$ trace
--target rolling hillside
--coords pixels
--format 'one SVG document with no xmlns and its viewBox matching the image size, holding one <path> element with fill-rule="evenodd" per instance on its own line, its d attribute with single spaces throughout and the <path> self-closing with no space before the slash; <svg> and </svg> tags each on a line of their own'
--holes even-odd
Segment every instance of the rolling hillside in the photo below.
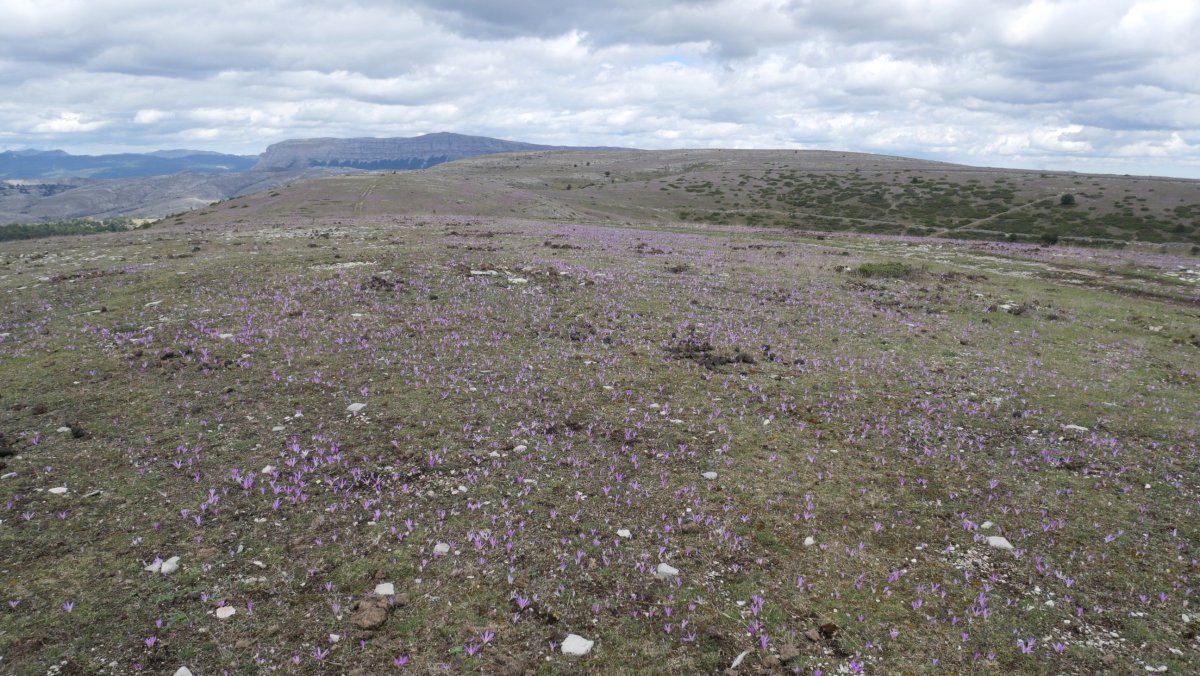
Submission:
<svg viewBox="0 0 1200 676">
<path fill-rule="evenodd" d="M 222 219 L 221 210 L 244 209 L 239 219 L 300 215 L 311 217 L 429 213 L 604 222 L 700 223 L 959 238 L 1041 242 L 1058 240 L 1115 247 L 1126 242 L 1200 244 L 1200 180 L 990 169 L 887 156 L 819 151 L 685 150 L 679 151 L 529 152 L 470 158 L 419 172 L 343 176 L 296 184 L 284 190 L 245 197 L 189 216 L 189 220 Z"/>
</svg>

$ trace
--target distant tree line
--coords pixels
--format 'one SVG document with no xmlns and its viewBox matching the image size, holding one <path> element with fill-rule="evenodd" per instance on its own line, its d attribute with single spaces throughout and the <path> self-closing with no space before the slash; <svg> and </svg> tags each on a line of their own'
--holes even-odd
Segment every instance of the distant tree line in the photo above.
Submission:
<svg viewBox="0 0 1200 676">
<path fill-rule="evenodd" d="M 0 225 L 0 241 L 22 240 L 56 236 L 83 235 L 105 232 L 116 232 L 146 227 L 129 218 L 86 219 L 80 218 L 34 223 Z"/>
</svg>

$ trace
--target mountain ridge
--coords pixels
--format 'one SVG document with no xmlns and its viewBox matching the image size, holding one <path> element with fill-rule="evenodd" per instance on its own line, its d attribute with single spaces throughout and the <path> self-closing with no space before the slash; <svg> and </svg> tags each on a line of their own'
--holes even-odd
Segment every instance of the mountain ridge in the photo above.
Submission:
<svg viewBox="0 0 1200 676">
<path fill-rule="evenodd" d="M 250 157 L 189 150 L 163 150 L 145 154 L 124 154 L 101 156 L 76 156 L 60 151 L 17 150 L 0 153 L 0 224 L 79 218 L 120 216 L 158 218 L 298 180 L 356 172 L 425 169 L 451 161 L 482 155 L 527 151 L 573 150 L 607 150 L 603 148 L 552 146 L 446 132 L 439 132 L 414 137 L 293 139 L 270 145 L 260 156 Z M 111 172 L 134 172 L 130 167 L 163 167 L 163 171 L 111 178 Z M 79 174 L 69 173 L 72 166 L 84 167 Z M 226 165 L 235 163 L 238 170 L 229 170 Z"/>
<path fill-rule="evenodd" d="M 69 177 L 99 179 L 123 179 L 165 175 L 189 171 L 199 173 L 231 173 L 248 170 L 257 158 L 204 151 L 184 150 L 170 150 L 147 153 L 125 153 L 94 155 L 74 155 L 58 149 L 44 151 L 28 149 L 0 151 L 0 180 L 60 179 Z"/>
</svg>

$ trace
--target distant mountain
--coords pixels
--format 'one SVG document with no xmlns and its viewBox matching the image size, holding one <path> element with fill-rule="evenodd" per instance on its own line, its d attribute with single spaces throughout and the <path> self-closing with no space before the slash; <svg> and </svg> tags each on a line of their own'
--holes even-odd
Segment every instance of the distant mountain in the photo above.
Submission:
<svg viewBox="0 0 1200 676">
<path fill-rule="evenodd" d="M 349 139 L 321 138 L 290 140 L 268 146 L 253 169 L 266 171 L 289 170 L 311 167 L 325 167 L 348 168 L 368 171 L 425 169 L 445 162 L 481 155 L 501 153 L 573 149 L 583 149 L 542 145 L 442 132 L 407 138 L 353 138 Z"/>
<path fill-rule="evenodd" d="M 102 179 L 118 179 L 153 176 L 185 172 L 208 173 L 228 173 L 245 171 L 254 165 L 257 158 L 191 150 L 174 150 L 143 154 L 131 153 L 104 155 L 72 155 L 60 150 L 40 151 L 30 150 L 0 152 L 0 179 L 60 179 L 66 177 Z"/>
<path fill-rule="evenodd" d="M 0 154 L 0 225 L 75 218 L 120 216 L 161 217 L 303 179 L 355 172 L 423 169 L 454 160 L 499 153 L 559 150 L 602 150 L 606 149 L 549 146 L 449 133 L 436 133 L 410 138 L 299 139 L 273 144 L 258 159 L 192 150 L 166 150 L 145 154 L 74 156 L 61 151 L 8 151 Z"/>
</svg>

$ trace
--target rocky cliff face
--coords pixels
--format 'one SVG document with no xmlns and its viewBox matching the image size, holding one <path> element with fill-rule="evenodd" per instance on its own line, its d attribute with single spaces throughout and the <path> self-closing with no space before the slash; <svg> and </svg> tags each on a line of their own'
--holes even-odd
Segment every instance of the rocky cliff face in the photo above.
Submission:
<svg viewBox="0 0 1200 676">
<path fill-rule="evenodd" d="M 254 169 L 262 171 L 292 170 L 313 167 L 331 167 L 376 170 L 422 169 L 446 162 L 478 155 L 522 151 L 534 151 L 560 149 L 556 147 L 447 133 L 436 133 L 410 138 L 358 138 L 346 139 L 324 138 L 290 140 L 272 145 L 261 155 Z"/>
</svg>

